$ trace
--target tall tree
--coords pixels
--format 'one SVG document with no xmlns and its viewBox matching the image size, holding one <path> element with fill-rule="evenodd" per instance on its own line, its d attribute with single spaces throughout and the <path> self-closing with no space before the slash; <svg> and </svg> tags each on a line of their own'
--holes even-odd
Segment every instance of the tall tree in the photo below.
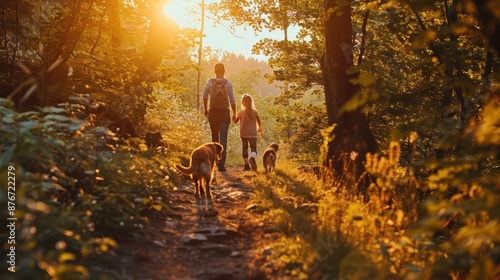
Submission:
<svg viewBox="0 0 500 280">
<path fill-rule="evenodd" d="M 377 144 L 371 132 L 366 118 L 360 110 L 346 111 L 343 106 L 360 90 L 359 85 L 355 85 L 349 80 L 356 79 L 358 75 L 346 73 L 353 65 L 353 30 L 351 16 L 351 1 L 344 0 L 332 1 L 324 1 L 322 6 L 319 1 L 261 1 L 257 2 L 226 0 L 221 2 L 221 6 L 227 11 L 226 17 L 233 19 L 237 24 L 245 23 L 250 25 L 258 32 L 264 29 L 273 30 L 283 30 L 286 36 L 283 40 L 273 39 L 265 39 L 256 44 L 253 50 L 271 56 L 269 60 L 270 66 L 275 69 L 272 80 L 284 81 L 290 85 L 290 89 L 284 91 L 279 99 L 282 104 L 287 104 L 289 99 L 298 99 L 317 85 L 324 86 L 328 123 L 337 125 L 334 131 L 335 137 L 329 146 L 328 156 L 337 171 L 341 173 L 344 163 L 345 155 L 353 151 L 360 155 L 355 159 L 358 172 L 362 172 L 363 167 L 362 163 L 365 152 L 373 152 L 377 150 Z M 287 32 L 292 26 L 301 30 L 293 40 L 289 38 Z M 328 164 L 329 160 L 324 163 Z"/>
<path fill-rule="evenodd" d="M 278 31 L 284 36 L 263 39 L 253 46 L 252 52 L 256 54 L 263 54 L 270 57 L 268 63 L 275 73 L 267 76 L 270 82 L 279 81 L 288 83 L 288 90 L 282 89 L 282 103 L 287 104 L 286 99 L 297 99 L 302 97 L 308 90 L 323 83 L 321 76 L 320 61 L 323 45 L 323 27 L 320 20 L 323 8 L 319 1 L 298 1 L 284 0 L 276 1 L 272 0 L 258 1 L 223 0 L 219 3 L 211 6 L 210 10 L 218 15 L 217 17 L 231 20 L 237 25 L 249 25 L 255 32 L 270 31 Z"/>
<path fill-rule="evenodd" d="M 378 147 L 367 121 L 366 117 L 359 109 L 352 111 L 345 111 L 344 106 L 356 93 L 360 88 L 351 81 L 357 78 L 357 74 L 349 74 L 348 70 L 353 66 L 353 38 L 350 0 L 324 0 L 325 18 L 325 46 L 322 61 L 322 68 L 328 120 L 329 125 L 336 125 L 333 131 L 335 138 L 329 143 L 328 158 L 336 172 L 342 172 L 344 164 L 351 152 L 359 154 L 355 159 L 358 175 L 363 169 L 362 163 L 367 152 L 376 152 Z"/>
</svg>

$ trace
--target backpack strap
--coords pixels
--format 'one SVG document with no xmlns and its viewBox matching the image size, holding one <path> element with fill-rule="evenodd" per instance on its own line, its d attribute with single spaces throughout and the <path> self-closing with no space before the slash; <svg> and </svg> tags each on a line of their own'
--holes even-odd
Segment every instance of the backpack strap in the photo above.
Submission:
<svg viewBox="0 0 500 280">
<path fill-rule="evenodd" d="M 216 84 L 221 84 L 226 85 L 226 84 L 228 80 L 227 79 L 223 79 L 221 82 L 218 78 L 214 78 L 210 79 L 213 85 Z"/>
</svg>

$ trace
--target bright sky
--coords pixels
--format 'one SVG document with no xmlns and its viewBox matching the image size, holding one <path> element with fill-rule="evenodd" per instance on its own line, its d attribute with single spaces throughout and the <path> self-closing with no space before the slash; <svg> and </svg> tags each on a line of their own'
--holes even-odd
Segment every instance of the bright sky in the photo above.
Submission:
<svg viewBox="0 0 500 280">
<path fill-rule="evenodd" d="M 209 46 L 214 49 L 226 51 L 250 57 L 251 56 L 263 60 L 268 60 L 264 55 L 256 56 L 251 53 L 252 47 L 259 39 L 264 38 L 264 35 L 255 36 L 252 29 L 249 26 L 246 31 L 243 27 L 237 27 L 233 35 L 229 30 L 230 22 L 224 22 L 221 24 L 215 25 L 214 21 L 210 18 L 210 14 L 206 13 L 204 32 L 206 36 L 204 39 L 204 46 Z M 187 12 L 190 10 L 199 10 L 199 4 L 202 0 L 173 0 L 164 6 L 164 12 L 174 19 L 180 27 L 185 27 L 200 28 L 200 20 L 195 20 L 196 14 Z M 267 33 L 266 37 L 275 36 L 280 39 L 283 37 L 279 31 L 274 33 Z M 206 5 L 218 1 L 212 0 L 205 0 Z"/>
</svg>

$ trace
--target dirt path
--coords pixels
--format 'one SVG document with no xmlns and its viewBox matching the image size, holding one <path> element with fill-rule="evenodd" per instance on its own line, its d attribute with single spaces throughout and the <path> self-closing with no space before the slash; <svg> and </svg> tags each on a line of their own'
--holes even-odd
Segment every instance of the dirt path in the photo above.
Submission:
<svg viewBox="0 0 500 280">
<path fill-rule="evenodd" d="M 213 184 L 212 189 L 215 199 L 211 200 L 204 199 L 196 199 L 193 195 L 194 187 L 190 180 L 187 180 L 173 192 L 169 194 L 168 200 L 174 212 L 165 218 L 156 218 L 150 219 L 154 234 L 142 243 L 132 242 L 121 245 L 118 254 L 122 263 L 113 265 L 113 267 L 121 267 L 120 271 L 113 270 L 113 274 L 116 279 L 184 279 L 216 280 L 235 279 L 273 279 L 270 269 L 266 269 L 265 256 L 270 253 L 270 249 L 266 246 L 277 237 L 273 234 L 265 233 L 261 215 L 255 211 L 254 206 L 250 200 L 253 189 L 251 183 L 256 174 L 252 172 L 244 172 L 238 167 L 228 167 L 228 172 L 216 172 L 216 180 Z"/>
</svg>

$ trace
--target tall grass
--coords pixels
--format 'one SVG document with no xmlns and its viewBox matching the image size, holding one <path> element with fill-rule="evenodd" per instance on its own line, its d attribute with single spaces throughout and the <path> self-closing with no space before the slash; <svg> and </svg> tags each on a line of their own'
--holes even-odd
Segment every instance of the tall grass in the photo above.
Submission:
<svg viewBox="0 0 500 280">
<path fill-rule="evenodd" d="M 256 191 L 253 199 L 259 206 L 266 220 L 267 230 L 279 235 L 278 241 L 272 244 L 273 252 L 268 258 L 280 276 L 301 279 L 492 279 L 499 276 L 498 264 L 500 253 L 493 232 L 499 233 L 498 215 L 493 214 L 491 207 L 498 209 L 498 186 L 488 190 L 475 184 L 450 200 L 442 198 L 440 194 L 427 191 L 425 181 L 415 177 L 411 166 L 402 166 L 399 161 L 401 152 L 398 143 L 391 143 L 385 154 L 367 155 L 365 176 L 371 179 L 366 195 L 353 188 L 352 182 L 360 182 L 362 178 L 354 178 L 348 161 L 341 175 L 334 176 L 331 172 L 315 175 L 310 168 L 304 168 L 293 162 L 282 158 L 275 173 L 257 175 L 255 182 Z M 489 192 L 490 200 L 484 200 Z"/>
</svg>

